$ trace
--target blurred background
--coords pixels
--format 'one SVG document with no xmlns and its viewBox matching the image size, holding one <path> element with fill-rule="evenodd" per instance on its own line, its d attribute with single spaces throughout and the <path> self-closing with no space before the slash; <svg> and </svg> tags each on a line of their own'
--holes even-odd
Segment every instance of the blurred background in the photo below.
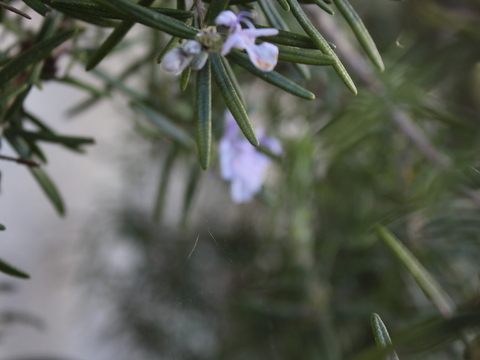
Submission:
<svg viewBox="0 0 480 360">
<path fill-rule="evenodd" d="M 124 43 L 92 73 L 83 72 L 85 54 L 99 44 L 108 32 L 86 25 L 85 44 L 76 45 L 58 59 L 56 75 L 29 94 L 25 108 L 60 133 L 96 138 L 82 155 L 47 144 L 42 148 L 50 161 L 44 166 L 56 183 L 66 203 L 67 215 L 60 218 L 23 165 L 2 161 L 0 221 L 8 230 L 0 234 L 2 256 L 32 275 L 28 282 L 0 275 L 0 358 L 11 359 L 344 359 L 354 357 L 375 344 L 370 322 L 371 313 L 379 313 L 390 333 L 405 332 L 446 312 L 429 298 L 372 229 L 376 222 L 388 227 L 415 256 L 453 301 L 452 310 L 462 313 L 479 307 L 480 211 L 479 177 L 480 123 L 480 0 L 423 0 L 417 1 L 351 0 L 383 55 L 386 71 L 380 74 L 368 61 L 342 17 L 325 15 L 314 5 L 304 6 L 310 17 L 336 49 L 360 90 L 356 98 L 349 93 L 330 67 L 309 67 L 309 81 L 292 64 L 279 62 L 277 70 L 316 94 L 311 102 L 292 97 L 235 67 L 253 124 L 282 142 L 283 155 L 272 160 L 262 191 L 248 204 L 235 204 L 230 197 L 230 184 L 221 178 L 218 162 L 218 142 L 224 130 L 224 104 L 214 92 L 212 167 L 203 173 L 195 155 L 165 123 L 187 130 L 193 121 L 193 84 L 181 93 L 177 78 L 162 73 L 154 58 L 170 39 L 136 24 Z M 463 351 L 478 329 L 471 330 L 462 343 L 449 337 L 459 329 L 455 328 L 441 341 L 398 353 L 401 359 L 479 359 L 478 353 Z M 66 73 L 108 93 L 100 96 L 58 80 Z M 302 32 L 289 13 L 284 16 L 293 31 Z M 2 154 L 14 155 L 7 144 L 2 143 Z M 41 24 L 40 16 L 34 16 L 32 28 Z"/>
</svg>

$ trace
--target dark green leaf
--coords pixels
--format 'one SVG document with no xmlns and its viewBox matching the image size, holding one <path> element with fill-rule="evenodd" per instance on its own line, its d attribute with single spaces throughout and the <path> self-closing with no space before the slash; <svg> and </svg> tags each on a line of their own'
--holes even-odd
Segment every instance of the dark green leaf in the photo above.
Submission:
<svg viewBox="0 0 480 360">
<path fill-rule="evenodd" d="M 411 275 L 425 294 L 439 311 L 442 314 L 446 317 L 450 317 L 455 312 L 455 305 L 451 299 L 438 283 L 407 248 L 387 229 L 380 225 L 375 225 L 375 231 L 384 244 L 388 247 L 391 252 L 397 259 L 407 270 Z"/>
<path fill-rule="evenodd" d="M 2 272 L 11 276 L 20 278 L 29 279 L 30 275 L 23 271 L 15 267 L 2 259 L 0 259 L 0 272 Z"/>
<path fill-rule="evenodd" d="M 287 0 L 289 3 L 293 14 L 299 23 L 312 40 L 316 45 L 324 54 L 332 56 L 337 62 L 333 67 L 341 79 L 352 93 L 356 95 L 357 91 L 356 87 L 347 71 L 336 55 L 332 50 L 328 43 L 314 26 L 308 18 L 301 7 L 297 0 Z"/>
<path fill-rule="evenodd" d="M 237 122 L 244 135 L 252 145 L 257 146 L 259 145 L 259 143 L 244 106 L 232 83 L 231 79 L 226 71 L 221 59 L 221 54 L 214 52 L 210 53 L 210 58 L 212 65 L 212 71 L 215 82 L 228 108 Z"/>
<path fill-rule="evenodd" d="M 180 80 L 180 89 L 181 91 L 185 91 L 188 85 L 190 77 L 191 72 L 191 68 L 189 67 L 188 67 L 182 72 Z"/>
<path fill-rule="evenodd" d="M 368 31 L 364 25 L 361 19 L 347 0 L 334 0 L 335 4 L 351 27 L 357 38 L 374 65 L 383 72 L 384 70 L 384 64 L 382 59 L 375 44 Z"/>
<path fill-rule="evenodd" d="M 390 338 L 389 334 L 383 322 L 378 314 L 374 313 L 371 317 L 371 323 L 374 336 L 377 347 L 383 350 L 387 349 L 392 347 L 392 342 Z M 393 351 L 389 356 L 384 359 L 386 360 L 399 360 L 397 354 Z"/>
<path fill-rule="evenodd" d="M 131 21 L 124 21 L 117 26 L 116 26 L 114 30 L 100 46 L 90 57 L 86 65 L 86 72 L 92 69 L 98 65 L 113 49 L 124 37 L 133 26 L 135 23 Z M 140 0 L 137 5 L 144 6 L 150 6 L 154 0 Z"/>
<path fill-rule="evenodd" d="M 227 57 L 240 66 L 244 68 L 253 74 L 261 79 L 290 93 L 293 95 L 303 98 L 307 100 L 311 100 L 315 99 L 315 95 L 309 91 L 298 85 L 289 79 L 278 73 L 274 71 L 268 72 L 264 72 L 258 69 L 253 65 L 251 63 L 247 55 L 242 53 L 238 51 L 232 51 Z"/>
<path fill-rule="evenodd" d="M 212 107 L 211 88 L 211 71 L 210 60 L 206 64 L 201 70 L 197 72 L 196 81 L 195 97 L 196 101 L 195 106 L 196 134 L 197 145 L 200 163 L 204 171 L 208 168 L 210 160 L 211 143 L 212 123 L 212 112 L 211 105 Z"/>
<path fill-rule="evenodd" d="M 64 42 L 72 37 L 75 33 L 75 31 L 67 31 L 42 41 L 34 45 L 30 48 L 14 57 L 0 70 L 0 87 L 5 85 L 10 80 L 23 71 L 30 65 L 42 60 L 47 57 L 48 57 L 51 51 Z"/>
<path fill-rule="evenodd" d="M 198 30 L 180 21 L 150 10 L 138 5 L 132 3 L 127 0 L 95 0 L 93 1 L 113 11 L 117 10 L 130 17 L 134 21 L 141 23 L 149 27 L 160 30 L 177 37 L 189 39 L 193 39 L 198 32 Z"/>
<path fill-rule="evenodd" d="M 168 136 L 180 144 L 189 149 L 194 147 L 195 142 L 189 134 L 185 130 L 168 120 L 160 114 L 154 110 L 147 106 L 137 102 L 131 104 L 133 108 L 140 111 L 145 114 L 148 120 L 157 127 Z"/>
<path fill-rule="evenodd" d="M 21 84 L 21 85 L 14 87 L 8 90 L 1 94 L 0 95 L 0 103 L 1 103 L 5 102 L 21 93 L 27 89 L 28 88 L 28 84 Z"/>
<path fill-rule="evenodd" d="M 42 15 L 42 16 L 46 16 L 50 11 L 51 13 L 51 9 L 49 8 L 39 0 L 22 0 L 22 1 L 38 13 Z"/>
<path fill-rule="evenodd" d="M 19 136 L 25 139 L 30 140 L 37 140 L 49 142 L 62 144 L 75 147 L 82 145 L 90 144 L 94 144 L 95 142 L 93 138 L 75 137 L 65 136 L 61 136 L 54 134 L 38 132 L 34 132 L 9 128 L 4 131 L 5 134 L 15 136 Z"/>
<path fill-rule="evenodd" d="M 6 227 L 2 224 L 0 224 L 0 231 L 5 231 L 6 229 Z"/>
<path fill-rule="evenodd" d="M 333 65 L 337 62 L 332 56 L 322 54 L 320 51 L 315 51 L 302 49 L 281 45 L 277 45 L 279 49 L 279 55 L 278 59 L 282 61 L 292 62 L 304 64 L 322 66 Z"/>
</svg>

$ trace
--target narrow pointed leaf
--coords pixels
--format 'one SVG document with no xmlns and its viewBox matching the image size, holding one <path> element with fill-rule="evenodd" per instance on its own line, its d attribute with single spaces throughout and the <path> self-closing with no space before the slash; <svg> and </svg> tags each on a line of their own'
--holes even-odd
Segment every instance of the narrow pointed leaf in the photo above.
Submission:
<svg viewBox="0 0 480 360">
<path fill-rule="evenodd" d="M 127 16 L 130 16 L 132 20 L 152 28 L 160 30 L 177 37 L 189 39 L 193 39 L 199 30 L 180 21 L 150 10 L 136 4 L 131 3 L 127 0 L 95 0 L 93 1 L 111 10 L 117 10 L 123 13 Z"/>
<path fill-rule="evenodd" d="M 233 70 L 229 62 L 225 57 L 221 56 L 222 63 L 227 73 L 227 74 L 231 81 L 233 86 L 234 86 L 235 90 L 241 101 L 244 105 L 246 103 L 242 90 Z"/>
<path fill-rule="evenodd" d="M 132 21 L 122 21 L 114 30 L 100 46 L 91 56 L 88 61 L 86 67 L 86 72 L 92 69 L 100 63 L 113 49 L 125 36 L 135 23 Z M 154 0 L 140 0 L 137 5 L 144 6 L 150 6 Z"/>
<path fill-rule="evenodd" d="M 211 59 L 213 77 L 222 96 L 223 97 L 228 108 L 237 122 L 244 135 L 252 145 L 257 146 L 259 145 L 259 143 L 244 106 L 235 89 L 230 78 L 227 73 L 220 57 L 219 53 L 214 52 L 210 53 L 210 61 Z"/>
<path fill-rule="evenodd" d="M 242 53 L 238 51 L 232 51 L 228 56 L 228 58 L 237 64 L 253 74 L 259 78 L 279 88 L 296 96 L 303 98 L 307 100 L 315 100 L 315 95 L 311 92 L 298 85 L 289 79 L 278 73 L 274 71 L 268 72 L 264 72 L 258 69 L 253 65 L 251 63 L 247 55 Z"/>
<path fill-rule="evenodd" d="M 268 0 L 259 0 L 258 2 L 270 26 L 280 30 L 288 31 L 289 30 L 288 26 L 278 12 L 274 5 Z M 295 63 L 294 66 L 301 76 L 306 80 L 310 79 L 311 75 L 309 69 L 306 65 L 302 64 Z"/>
<path fill-rule="evenodd" d="M 148 120 L 157 127 L 168 136 L 180 144 L 189 149 L 194 147 L 195 142 L 191 136 L 187 132 L 177 125 L 168 120 L 160 114 L 151 108 L 138 102 L 135 102 L 130 105 L 135 109 L 138 110 L 145 114 Z"/>
<path fill-rule="evenodd" d="M 67 31 L 42 41 L 34 45 L 30 48 L 11 59 L 0 71 L 0 87 L 4 86 L 9 81 L 24 70 L 30 65 L 42 60 L 47 57 L 48 57 L 51 51 L 64 42 L 72 37 L 75 33 L 75 31 Z"/>
<path fill-rule="evenodd" d="M 286 46 L 282 45 L 278 45 L 279 51 L 279 55 L 278 59 L 282 61 L 292 62 L 304 64 L 322 66 L 333 65 L 337 62 L 332 56 L 323 54 L 318 51 L 307 50 L 303 49 Z"/>
<path fill-rule="evenodd" d="M 51 6 L 63 12 L 66 11 L 78 15 L 80 14 L 98 18 L 114 19 L 119 20 L 132 20 L 132 17 L 124 13 L 117 10 L 107 9 L 95 3 L 79 0 L 51 0 Z M 193 17 L 193 11 L 157 7 L 148 7 L 149 10 L 163 14 L 176 19 L 187 19 Z"/>
<path fill-rule="evenodd" d="M 371 317 L 371 323 L 374 336 L 376 344 L 379 349 L 386 349 L 392 347 L 392 342 L 390 338 L 389 334 L 383 322 L 378 314 L 373 313 Z M 395 351 L 391 351 L 393 352 L 384 359 L 386 360 L 399 360 L 399 359 Z"/>
<path fill-rule="evenodd" d="M 181 225 L 184 229 L 187 226 L 188 218 L 193 200 L 198 185 L 200 174 L 200 168 L 197 162 L 193 162 L 191 166 L 185 195 L 182 213 Z"/>
<path fill-rule="evenodd" d="M 277 0 L 279 4 L 283 9 L 284 10 L 288 12 L 290 11 L 290 6 L 286 0 Z"/>
<path fill-rule="evenodd" d="M 5 102 L 21 93 L 27 89 L 28 88 L 28 84 L 25 84 L 25 83 L 18 86 L 12 88 L 8 90 L 1 94 L 0 95 L 0 103 L 1 103 Z"/>
<path fill-rule="evenodd" d="M 188 85 L 191 73 L 191 69 L 192 68 L 188 67 L 182 72 L 180 80 L 180 89 L 181 91 L 185 91 Z"/>
<path fill-rule="evenodd" d="M 356 95 L 357 91 L 356 87 L 353 81 L 343 65 L 340 61 L 337 56 L 332 50 L 327 42 L 315 27 L 306 15 L 297 0 L 287 0 L 289 3 L 293 14 L 299 23 L 308 35 L 316 45 L 324 54 L 332 56 L 337 62 L 333 67 L 341 79 L 352 93 Z"/>
<path fill-rule="evenodd" d="M 65 209 L 63 201 L 61 196 L 56 187 L 49 177 L 42 168 L 38 167 L 30 167 L 28 168 L 44 192 L 50 200 L 59 214 L 64 216 L 65 212 Z M 27 159 L 30 158 L 30 150 L 27 148 L 28 144 L 23 140 L 13 136 L 6 134 L 4 135 L 14 150 L 22 157 Z"/>
<path fill-rule="evenodd" d="M 269 25 L 277 29 L 288 30 L 288 28 L 285 22 L 276 9 L 270 0 L 259 0 L 258 2 L 266 18 Z M 288 10 L 289 12 L 289 6 L 288 8 L 287 12 Z"/>
<path fill-rule="evenodd" d="M 259 39 L 265 41 L 273 43 L 278 44 L 295 47 L 310 49 L 318 49 L 317 45 L 307 36 L 291 32 L 292 31 L 283 30 L 276 28 L 279 30 L 279 34 L 274 36 L 264 37 L 259 37 Z M 336 45 L 330 42 L 326 42 L 332 50 L 336 50 Z M 256 28 L 266 28 L 268 27 L 256 24 Z"/>
<path fill-rule="evenodd" d="M 390 251 L 412 276 L 422 290 L 425 294 L 444 317 L 449 317 L 455 312 L 455 305 L 451 299 L 438 283 L 405 246 L 387 229 L 380 225 L 375 225 L 375 231 L 384 244 L 388 247 Z"/>
<path fill-rule="evenodd" d="M 178 152 L 177 146 L 174 144 L 170 149 L 166 157 L 165 162 L 162 168 L 161 178 L 157 194 L 156 199 L 153 217 L 154 220 L 157 221 L 161 219 L 162 212 L 165 199 L 166 192 L 170 175 L 170 171 L 177 156 Z"/>
<path fill-rule="evenodd" d="M 22 0 L 22 1 L 35 11 L 41 15 L 44 16 L 51 12 L 51 9 L 49 8 L 39 0 Z"/>
<path fill-rule="evenodd" d="M 44 192 L 51 201 L 57 211 L 61 215 L 65 215 L 65 209 L 64 205 L 63 200 L 55 185 L 50 178 L 43 169 L 39 168 L 28 168 L 41 187 Z"/>
<path fill-rule="evenodd" d="M 61 12 L 68 16 L 73 18 L 99 27 L 108 28 L 113 28 L 119 25 L 119 22 L 117 21 L 106 18 L 98 17 L 76 11 L 72 11 L 67 9 L 60 9 Z"/>
<path fill-rule="evenodd" d="M 25 139 L 30 140 L 38 140 L 47 142 L 56 143 L 76 147 L 89 144 L 94 144 L 95 142 L 93 138 L 80 137 L 62 136 L 47 133 L 26 131 L 17 129 L 9 128 L 4 131 L 5 134 L 15 136 L 19 136 Z"/>
<path fill-rule="evenodd" d="M 312 2 L 318 6 L 323 10 L 326 12 L 331 15 L 334 15 L 334 11 L 332 10 L 330 6 L 329 6 L 322 0 L 312 0 Z"/>
<path fill-rule="evenodd" d="M 361 19 L 348 1 L 349 0 L 334 0 L 335 4 L 343 16 L 349 24 L 358 40 L 374 65 L 383 72 L 384 70 L 384 64 L 380 54 L 375 44 L 368 31 L 363 23 Z"/>
<path fill-rule="evenodd" d="M 210 160 L 211 144 L 212 122 L 212 112 L 211 108 L 212 104 L 211 91 L 211 71 L 210 60 L 206 64 L 201 70 L 197 72 L 196 81 L 195 97 L 196 99 L 195 109 L 196 131 L 196 138 L 200 163 L 203 170 L 207 170 Z"/>
<path fill-rule="evenodd" d="M 29 279 L 30 275 L 23 271 L 15 267 L 4 260 L 0 258 L 0 272 L 2 272 L 11 276 L 25 279 Z"/>
</svg>

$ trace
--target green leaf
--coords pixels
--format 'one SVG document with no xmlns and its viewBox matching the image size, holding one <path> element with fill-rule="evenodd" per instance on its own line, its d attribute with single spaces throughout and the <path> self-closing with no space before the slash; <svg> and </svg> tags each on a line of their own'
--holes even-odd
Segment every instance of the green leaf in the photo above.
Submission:
<svg viewBox="0 0 480 360">
<path fill-rule="evenodd" d="M 257 146 L 259 145 L 259 143 L 249 119 L 247 113 L 243 104 L 222 62 L 220 54 L 215 52 L 210 53 L 210 58 L 212 65 L 212 70 L 214 79 L 221 94 L 224 99 L 226 104 L 246 138 L 247 138 L 252 145 Z"/>
<path fill-rule="evenodd" d="M 308 18 L 301 7 L 297 0 L 287 0 L 289 3 L 293 14 L 299 23 L 311 39 L 316 45 L 324 54 L 332 56 L 337 62 L 333 67 L 341 79 L 352 93 L 356 95 L 357 91 L 356 87 L 353 81 L 343 65 L 340 61 L 335 53 L 333 52 L 328 43 L 314 26 Z"/>
<path fill-rule="evenodd" d="M 280 45 L 276 45 L 279 49 L 279 53 L 278 60 L 283 61 L 305 64 L 312 65 L 321 66 L 334 65 L 337 61 L 331 56 L 325 55 L 318 51 L 306 50 L 288 46 Z"/>
<path fill-rule="evenodd" d="M 198 183 L 200 175 L 200 168 L 197 162 L 193 162 L 191 166 L 186 190 L 185 195 L 182 213 L 181 227 L 185 228 L 187 224 L 188 220 L 188 216 L 190 212 L 191 207 Z"/>
<path fill-rule="evenodd" d="M 310 49 L 318 49 L 317 45 L 312 41 L 312 39 L 304 35 L 294 33 L 290 31 L 283 30 L 276 28 L 279 30 L 279 34 L 274 36 L 264 37 L 259 37 L 259 39 L 265 41 L 273 43 L 278 44 L 295 47 Z M 336 49 L 336 45 L 330 42 L 326 42 L 332 50 Z M 256 24 L 256 28 L 266 28 L 268 27 Z"/>
<path fill-rule="evenodd" d="M 332 9 L 322 0 L 312 0 L 312 3 L 316 4 L 318 6 L 323 10 L 329 14 L 332 15 L 334 15 L 334 13 Z"/>
<path fill-rule="evenodd" d="M 6 229 L 6 227 L 2 224 L 0 224 L 0 231 L 5 231 Z"/>
<path fill-rule="evenodd" d="M 39 140 L 48 142 L 57 143 L 72 147 L 77 147 L 83 145 L 90 144 L 94 144 L 95 142 L 93 138 L 80 137 L 60 136 L 55 134 L 38 132 L 34 132 L 16 129 L 12 128 L 9 128 L 4 131 L 5 134 L 15 136 L 19 136 L 27 140 Z"/>
<path fill-rule="evenodd" d="M 228 58 L 237 64 L 253 74 L 259 78 L 279 88 L 296 96 L 303 98 L 307 100 L 315 100 L 315 95 L 311 92 L 298 85 L 289 79 L 278 73 L 274 71 L 268 72 L 264 72 L 258 69 L 253 65 L 251 63 L 247 55 L 236 50 L 231 52 L 228 56 Z"/>
<path fill-rule="evenodd" d="M 65 215 L 65 209 L 64 205 L 63 200 L 55 185 L 50 178 L 43 169 L 39 168 L 30 168 L 29 169 L 32 174 L 39 184 L 44 192 L 51 201 L 57 211 L 61 215 Z"/>
<path fill-rule="evenodd" d="M 376 344 L 378 348 L 383 349 L 392 348 L 392 342 L 390 338 L 389 334 L 383 322 L 378 314 L 373 313 L 371 317 L 371 323 L 373 331 Z M 393 351 L 389 356 L 384 359 L 386 360 L 399 360 L 397 354 Z"/>
<path fill-rule="evenodd" d="M 22 0 L 22 1 L 35 11 L 43 16 L 47 16 L 46 15 L 51 12 L 51 9 L 49 8 L 44 4 L 38 0 Z"/>
<path fill-rule="evenodd" d="M 50 200 L 59 214 L 64 216 L 65 210 L 64 205 L 61 196 L 56 188 L 54 184 L 46 173 L 41 168 L 37 167 L 33 168 L 29 166 L 29 170 L 37 181 L 44 192 Z M 14 150 L 22 157 L 28 159 L 30 158 L 30 152 L 31 150 L 27 148 L 28 144 L 22 139 L 6 134 L 4 135 Z"/>
<path fill-rule="evenodd" d="M 420 288 L 444 317 L 450 317 L 455 311 L 455 305 L 449 296 L 444 291 L 438 283 L 428 272 L 405 246 L 386 228 L 378 224 L 374 227 L 377 234 L 384 244 L 388 247 L 390 251 L 412 276 Z"/>
<path fill-rule="evenodd" d="M 349 24 L 358 40 L 374 65 L 383 72 L 385 68 L 383 61 L 374 42 L 365 26 L 364 25 L 361 19 L 348 1 L 349 0 L 334 0 L 335 5 L 336 5 L 343 16 Z"/>
<path fill-rule="evenodd" d="M 477 189 L 480 188 L 480 171 L 475 168 L 471 166 L 469 166 L 464 170 L 464 174 L 468 177 L 470 184 L 472 187 Z"/>
<path fill-rule="evenodd" d="M 34 45 L 30 48 L 11 59 L 0 71 L 0 87 L 5 86 L 8 81 L 9 81 L 26 69 L 30 65 L 42 60 L 50 55 L 51 51 L 64 42 L 72 37 L 75 33 L 75 31 L 65 31 L 55 36 L 42 41 Z"/>
<path fill-rule="evenodd" d="M 208 60 L 205 66 L 201 70 L 197 72 L 196 80 L 195 103 L 196 137 L 200 163 L 203 170 L 207 170 L 210 160 L 211 143 L 212 121 L 212 112 L 211 105 L 212 107 L 211 84 L 211 70 L 210 61 Z"/>
<path fill-rule="evenodd" d="M 58 82 L 71 85 L 80 89 L 86 90 L 87 91 L 94 96 L 102 97 L 106 97 L 110 96 L 109 92 L 108 91 L 99 89 L 87 83 L 77 79 L 70 77 L 64 77 L 60 78 L 56 78 L 52 79 Z"/>
<path fill-rule="evenodd" d="M 86 72 L 92 69 L 98 65 L 113 49 L 125 36 L 135 23 L 131 21 L 124 21 L 117 26 L 116 26 L 114 30 L 100 46 L 90 57 L 86 65 Z M 150 6 L 155 0 L 140 0 L 137 5 L 144 6 Z"/>
<path fill-rule="evenodd" d="M 186 148 L 189 149 L 193 148 L 195 143 L 191 136 L 184 130 L 180 127 L 168 120 L 160 114 L 151 108 L 138 102 L 133 102 L 131 105 L 134 109 L 138 110 L 145 114 L 148 120 L 157 127 L 168 136 Z"/>
<path fill-rule="evenodd" d="M 67 11 L 72 14 L 79 15 L 84 15 L 97 18 L 97 19 L 101 18 L 123 20 L 132 20 L 132 16 L 129 15 L 114 9 L 107 9 L 95 3 L 82 0 L 51 0 L 51 6 L 63 12 Z M 191 18 L 193 15 L 192 11 L 158 7 L 148 7 L 149 10 L 160 13 L 179 20 Z"/>
<path fill-rule="evenodd" d="M 161 177 L 157 194 L 156 199 L 153 217 L 154 220 L 157 221 L 160 219 L 163 211 L 163 208 L 168 181 L 170 177 L 170 171 L 177 156 L 178 150 L 177 146 L 174 143 L 166 157 L 165 162 L 162 168 Z"/>
<path fill-rule="evenodd" d="M 15 267 L 2 259 L 0 259 L 0 272 L 2 272 L 11 276 L 25 279 L 29 279 L 30 275 L 23 271 Z"/>
<path fill-rule="evenodd" d="M 1 103 L 5 102 L 21 93 L 27 89 L 28 88 L 28 84 L 25 84 L 25 83 L 18 86 L 16 86 L 8 90 L 1 94 L 0 95 L 0 103 Z"/>
<path fill-rule="evenodd" d="M 138 5 L 132 3 L 127 0 L 94 0 L 94 2 L 99 4 L 110 10 L 117 10 L 123 13 L 127 16 L 131 17 L 132 20 L 152 28 L 160 30 L 177 37 L 189 39 L 193 39 L 198 32 L 198 30 L 180 21 L 150 10 Z"/>
<path fill-rule="evenodd" d="M 75 19 L 81 20 L 81 21 L 101 27 L 107 28 L 111 28 L 115 27 L 119 25 L 119 22 L 114 20 L 94 16 L 76 11 L 72 11 L 67 9 L 61 9 L 58 11 L 60 11 L 66 15 Z"/>
<path fill-rule="evenodd" d="M 283 9 L 284 10 L 287 12 L 291 11 L 290 10 L 290 7 L 287 1 L 285 0 L 277 0 L 279 4 Z"/>
<path fill-rule="evenodd" d="M 180 80 L 180 89 L 181 91 L 185 91 L 188 85 L 191 73 L 191 69 L 192 68 L 188 67 L 182 72 Z"/>
</svg>

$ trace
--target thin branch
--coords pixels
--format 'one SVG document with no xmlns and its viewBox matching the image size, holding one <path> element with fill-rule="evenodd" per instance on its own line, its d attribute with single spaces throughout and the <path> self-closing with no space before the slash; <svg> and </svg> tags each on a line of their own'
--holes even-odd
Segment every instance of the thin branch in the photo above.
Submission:
<svg viewBox="0 0 480 360">
<path fill-rule="evenodd" d="M 30 167 L 40 167 L 40 164 L 32 160 L 23 158 L 17 158 L 1 155 L 0 156 L 0 160 L 4 160 L 16 162 L 20 164 L 26 165 Z"/>
<path fill-rule="evenodd" d="M 30 20 L 31 20 L 31 17 L 29 15 L 22 11 L 12 6 L 1 1 L 0 2 L 0 6 L 21 16 Z"/>
</svg>

